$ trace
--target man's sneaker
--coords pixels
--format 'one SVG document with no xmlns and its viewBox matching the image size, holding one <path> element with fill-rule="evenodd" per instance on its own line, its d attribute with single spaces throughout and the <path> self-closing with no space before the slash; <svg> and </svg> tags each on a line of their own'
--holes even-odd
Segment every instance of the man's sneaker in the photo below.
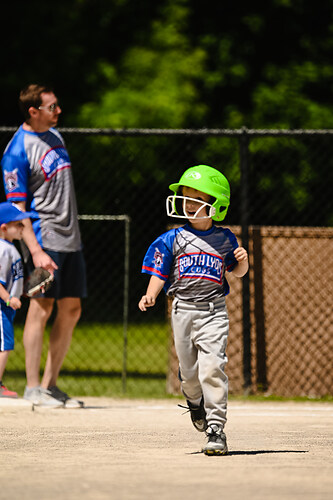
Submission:
<svg viewBox="0 0 333 500">
<path fill-rule="evenodd" d="M 31 388 L 26 387 L 24 393 L 24 399 L 32 402 L 36 406 L 52 408 L 58 408 L 64 406 L 63 402 L 61 402 L 54 398 L 48 390 L 38 386 Z"/>
<path fill-rule="evenodd" d="M 58 399 L 56 400 L 61 401 L 66 408 L 83 408 L 84 406 L 84 402 L 75 399 L 70 397 L 70 396 L 61 390 L 56 386 L 50 386 L 48 389 L 53 398 Z"/>
<path fill-rule="evenodd" d="M 187 401 L 188 406 L 186 407 L 182 405 L 177 405 L 181 407 L 188 409 L 189 412 L 190 410 L 191 419 L 194 426 L 199 432 L 204 432 L 207 428 L 208 424 L 206 418 L 206 413 L 204 407 L 204 402 L 202 397 L 199 407 L 194 405 L 188 400 Z"/>
<path fill-rule="evenodd" d="M 16 392 L 12 391 L 10 391 L 7 387 L 2 384 L 0 384 L 0 398 L 17 398 L 18 396 L 18 394 Z"/>
<path fill-rule="evenodd" d="M 206 433 L 208 440 L 207 444 L 202 448 L 202 452 L 208 455 L 224 455 L 228 453 L 228 449 L 225 435 L 221 427 L 215 424 L 208 426 Z"/>
</svg>

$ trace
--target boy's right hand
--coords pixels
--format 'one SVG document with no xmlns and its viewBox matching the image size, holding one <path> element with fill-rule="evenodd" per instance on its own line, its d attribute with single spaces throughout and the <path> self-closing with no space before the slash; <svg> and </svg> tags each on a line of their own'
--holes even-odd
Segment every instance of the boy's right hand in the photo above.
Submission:
<svg viewBox="0 0 333 500">
<path fill-rule="evenodd" d="M 147 307 L 153 307 L 155 304 L 156 300 L 153 296 L 149 295 L 143 295 L 138 305 L 139 309 L 142 311 L 146 311 L 147 309 Z"/>
</svg>

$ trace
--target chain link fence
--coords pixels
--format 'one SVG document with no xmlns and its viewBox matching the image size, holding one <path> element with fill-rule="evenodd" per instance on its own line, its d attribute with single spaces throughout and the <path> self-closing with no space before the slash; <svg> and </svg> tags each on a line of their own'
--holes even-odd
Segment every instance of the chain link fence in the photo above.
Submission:
<svg viewBox="0 0 333 500">
<path fill-rule="evenodd" d="M 168 318 L 168 301 L 161 295 L 155 307 L 144 314 L 138 310 L 137 304 L 147 285 L 148 277 L 141 274 L 142 259 L 150 243 L 170 226 L 165 207 L 169 184 L 178 180 L 184 169 L 197 164 L 208 164 L 220 169 L 230 181 L 232 197 L 225 225 L 231 227 L 250 254 L 250 272 L 242 280 L 229 276 L 231 292 L 227 299 L 230 321 L 227 370 L 231 393 L 263 391 L 280 395 L 324 396 L 333 394 L 332 270 L 333 266 L 332 240 L 333 130 L 325 130 L 145 130 L 65 129 L 61 130 L 72 161 L 88 275 L 89 297 L 83 301 L 83 313 L 61 372 L 61 387 L 79 395 L 91 394 L 147 396 L 178 392 L 177 365 Z M 6 382 L 10 376 L 18 382 L 24 379 L 24 352 L 22 344 L 22 331 L 28 303 L 26 299 L 16 318 L 16 347 L 7 364 Z M 0 147 L 2 152 L 16 129 L 0 127 Z M 47 335 L 43 355 L 45 359 Z M 1 202 L 5 198 L 1 189 Z"/>
</svg>

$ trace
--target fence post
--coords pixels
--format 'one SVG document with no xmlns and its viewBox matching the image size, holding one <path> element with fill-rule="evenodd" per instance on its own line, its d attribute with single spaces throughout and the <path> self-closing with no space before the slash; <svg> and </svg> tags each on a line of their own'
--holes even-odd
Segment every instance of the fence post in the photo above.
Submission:
<svg viewBox="0 0 333 500">
<path fill-rule="evenodd" d="M 256 389 L 264 392 L 268 390 L 267 379 L 267 362 L 266 343 L 265 320 L 264 300 L 263 281 L 263 261 L 262 240 L 261 227 L 252 227 L 253 257 L 253 271 L 254 293 L 254 307 L 255 327 L 256 349 Z"/>
<path fill-rule="evenodd" d="M 127 357 L 128 335 L 128 325 L 129 303 L 129 268 L 130 236 L 130 217 L 125 215 L 124 217 L 125 229 L 125 243 L 124 266 L 124 287 L 123 310 L 123 355 L 122 378 L 122 389 L 124 394 L 126 393 L 127 383 Z"/>
<path fill-rule="evenodd" d="M 249 178 L 248 174 L 249 170 L 248 160 L 249 144 L 249 138 L 246 127 L 242 127 L 242 134 L 240 137 L 240 160 L 241 182 L 241 232 L 242 246 L 248 250 L 249 246 L 249 236 L 248 232 L 249 218 L 249 209 L 248 196 Z M 250 318 L 250 288 L 249 271 L 242 279 L 242 311 L 243 333 L 243 384 L 244 391 L 247 395 L 251 390 L 251 337 L 250 333 L 251 329 Z"/>
</svg>

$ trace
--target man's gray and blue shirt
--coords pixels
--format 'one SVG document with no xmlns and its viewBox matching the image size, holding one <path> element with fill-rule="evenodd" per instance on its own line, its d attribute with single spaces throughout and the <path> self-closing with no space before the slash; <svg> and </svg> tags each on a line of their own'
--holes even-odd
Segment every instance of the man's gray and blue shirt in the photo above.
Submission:
<svg viewBox="0 0 333 500">
<path fill-rule="evenodd" d="M 8 145 L 5 151 L 1 162 L 5 189 L 7 200 L 13 202 L 26 202 L 26 209 L 35 213 L 36 218 L 32 221 L 37 240 L 43 248 L 55 251 L 66 252 L 74 252 L 81 249 L 81 240 L 77 215 L 77 208 L 69 156 L 62 137 L 56 129 L 52 128 L 46 132 L 40 133 L 27 131 L 21 126 L 17 131 Z"/>
</svg>

